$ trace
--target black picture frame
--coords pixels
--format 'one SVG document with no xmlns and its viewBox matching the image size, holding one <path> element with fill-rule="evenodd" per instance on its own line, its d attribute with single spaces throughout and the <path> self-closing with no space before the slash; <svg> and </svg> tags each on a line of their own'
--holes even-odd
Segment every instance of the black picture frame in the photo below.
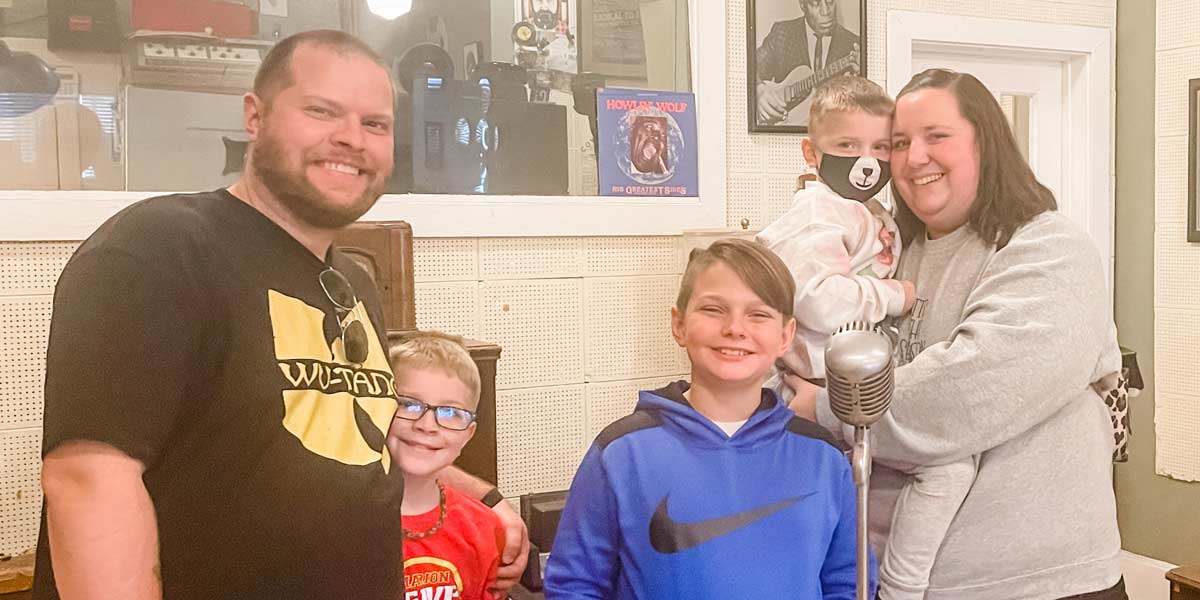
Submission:
<svg viewBox="0 0 1200 600">
<path fill-rule="evenodd" d="M 1197 186 L 1200 181 L 1200 150 L 1198 144 L 1197 130 L 1200 119 L 1200 79 L 1190 79 L 1189 83 L 1188 150 L 1188 176 L 1187 199 L 1188 204 L 1187 237 L 1188 242 L 1200 242 L 1200 225 L 1197 221 L 1200 216 L 1200 191 Z"/>
<path fill-rule="evenodd" d="M 784 122 L 772 122 L 757 115 L 758 85 L 763 79 L 760 75 L 760 67 L 769 68 L 760 64 L 758 54 L 760 45 L 776 26 L 780 26 L 779 36 L 798 29 L 805 39 L 803 46 L 787 41 L 783 45 L 796 45 L 795 53 L 786 52 L 790 57 L 800 53 L 807 59 L 807 23 L 802 16 L 774 21 L 762 26 L 758 23 L 760 11 L 772 14 L 796 13 L 795 7 L 808 4 L 811 0 L 746 0 L 747 58 L 747 120 L 750 133 L 808 133 L 807 99 L 811 95 L 811 87 L 820 80 L 805 76 L 803 69 L 808 68 L 811 75 L 811 66 L 802 62 L 791 69 L 781 83 L 787 85 L 796 85 L 795 91 L 798 95 Z M 828 64 L 822 69 L 830 71 L 826 77 L 851 71 L 865 77 L 867 72 L 867 0 L 832 0 L 837 8 L 837 21 L 828 52 Z M 858 14 L 858 31 L 854 32 L 845 26 L 844 14 L 847 6 L 856 7 Z M 850 41 L 843 31 L 857 35 L 857 57 L 853 56 L 853 50 L 842 51 Z M 781 75 L 777 73 L 769 77 L 773 80 Z M 773 41 L 772 48 L 778 47 Z"/>
</svg>

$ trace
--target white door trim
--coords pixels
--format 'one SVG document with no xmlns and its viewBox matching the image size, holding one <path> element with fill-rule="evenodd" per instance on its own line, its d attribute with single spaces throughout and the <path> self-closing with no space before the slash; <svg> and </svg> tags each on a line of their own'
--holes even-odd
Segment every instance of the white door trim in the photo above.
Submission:
<svg viewBox="0 0 1200 600">
<path fill-rule="evenodd" d="M 1056 60 L 1064 63 L 1067 77 L 1064 93 L 1064 125 L 1063 198 L 1086 199 L 1071 211 L 1082 219 L 1101 252 L 1110 292 L 1113 284 L 1114 220 L 1115 209 L 1113 185 L 1113 113 L 1114 91 L 1111 30 L 1103 28 L 903 11 L 889 11 L 887 33 L 887 88 L 894 96 L 913 75 L 913 47 L 1019 60 Z"/>
</svg>

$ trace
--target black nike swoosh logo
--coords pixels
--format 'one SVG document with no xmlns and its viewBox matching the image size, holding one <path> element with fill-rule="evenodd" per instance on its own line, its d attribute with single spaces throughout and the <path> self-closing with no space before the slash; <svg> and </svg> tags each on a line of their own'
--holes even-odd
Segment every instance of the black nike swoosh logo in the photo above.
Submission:
<svg viewBox="0 0 1200 600">
<path fill-rule="evenodd" d="M 769 505 L 730 515 L 689 523 L 684 523 L 673 520 L 669 515 L 667 509 L 669 494 L 660 501 L 650 521 L 649 528 L 649 536 L 652 547 L 660 553 L 675 553 L 686 550 L 751 524 L 788 507 L 816 492 L 810 492 L 803 495 L 773 503 Z"/>
</svg>

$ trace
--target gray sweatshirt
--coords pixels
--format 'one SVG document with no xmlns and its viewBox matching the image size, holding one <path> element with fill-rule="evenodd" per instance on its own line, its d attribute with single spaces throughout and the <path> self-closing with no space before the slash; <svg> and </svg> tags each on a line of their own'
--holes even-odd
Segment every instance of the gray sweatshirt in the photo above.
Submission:
<svg viewBox="0 0 1200 600">
<path fill-rule="evenodd" d="M 904 253 L 897 278 L 912 280 L 925 304 L 918 323 L 911 314 L 900 323 L 901 349 L 911 361 L 896 369 L 896 391 L 890 411 L 871 430 L 872 452 L 877 462 L 872 475 L 869 524 L 877 553 L 883 552 L 896 498 L 907 479 L 897 468 L 942 464 L 979 454 L 977 479 L 951 525 L 931 573 L 927 600 L 1048 600 L 1112 587 L 1120 576 L 1118 561 L 1120 545 L 1112 483 L 1112 433 L 1107 408 L 1091 384 L 1118 372 L 1121 360 L 1099 253 L 1087 235 L 1064 216 L 1046 212 L 1018 230 L 1006 247 L 998 251 L 965 227 L 936 240 L 917 239 Z M 852 439 L 852 430 L 833 417 L 823 393 L 817 404 L 819 423 Z"/>
</svg>

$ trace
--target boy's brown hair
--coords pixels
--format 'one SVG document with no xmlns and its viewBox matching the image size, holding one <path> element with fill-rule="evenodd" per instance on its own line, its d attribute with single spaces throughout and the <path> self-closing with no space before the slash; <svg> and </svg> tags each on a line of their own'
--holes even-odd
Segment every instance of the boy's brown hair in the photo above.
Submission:
<svg viewBox="0 0 1200 600">
<path fill-rule="evenodd" d="M 406 335 L 400 343 L 393 345 L 389 351 L 390 364 L 398 376 L 403 369 L 434 369 L 444 371 L 456 377 L 466 385 L 471 395 L 470 400 L 471 410 L 477 409 L 481 384 L 478 369 L 460 337 L 436 331 L 418 331 Z"/>
<path fill-rule="evenodd" d="M 706 248 L 695 248 L 690 252 L 687 266 L 681 280 L 676 306 L 679 313 L 684 314 L 694 290 L 696 278 L 709 267 L 718 262 L 725 263 L 760 298 L 768 305 L 781 313 L 785 321 L 793 317 L 795 289 L 794 281 L 788 268 L 778 256 L 758 242 L 736 238 L 718 239 Z"/>
<path fill-rule="evenodd" d="M 828 80 L 820 85 L 814 90 L 810 110 L 808 130 L 810 138 L 815 138 L 821 135 L 821 126 L 825 118 L 832 113 L 856 111 L 861 111 L 871 115 L 890 117 L 894 109 L 894 100 L 877 84 L 860 76 L 842 75 Z"/>
</svg>

